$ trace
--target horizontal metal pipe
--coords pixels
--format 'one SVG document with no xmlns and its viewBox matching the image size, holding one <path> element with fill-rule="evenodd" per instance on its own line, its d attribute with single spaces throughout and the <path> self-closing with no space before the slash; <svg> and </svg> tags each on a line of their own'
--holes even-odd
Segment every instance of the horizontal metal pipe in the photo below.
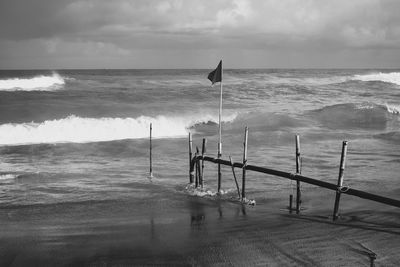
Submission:
<svg viewBox="0 0 400 267">
<path fill-rule="evenodd" d="M 292 173 L 257 166 L 253 165 L 247 165 L 244 167 L 248 170 L 259 172 L 267 174 L 281 177 L 293 180 L 299 181 L 318 186 L 335 191 L 339 190 L 338 189 L 337 185 L 312 178 Z M 342 194 L 346 194 L 356 196 L 360 198 L 366 199 L 377 202 L 393 206 L 400 208 L 400 200 L 393 199 L 350 188 L 341 191 Z M 198 156 L 193 158 L 193 163 L 198 160 L 203 159 L 206 161 L 228 166 L 232 166 L 230 161 L 219 159 L 214 158 L 207 156 Z M 233 167 L 239 168 L 243 168 L 243 163 L 233 163 Z"/>
</svg>

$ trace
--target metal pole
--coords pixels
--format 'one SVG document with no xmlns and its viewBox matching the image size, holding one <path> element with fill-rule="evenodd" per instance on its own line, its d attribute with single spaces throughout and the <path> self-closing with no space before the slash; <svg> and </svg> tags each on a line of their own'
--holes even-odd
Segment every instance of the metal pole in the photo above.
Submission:
<svg viewBox="0 0 400 267">
<path fill-rule="evenodd" d="M 223 87 L 222 83 L 223 69 L 221 65 L 221 73 L 220 92 L 220 96 L 219 115 L 219 134 L 218 153 L 217 158 L 220 159 L 222 155 L 222 127 L 221 123 L 222 109 L 222 99 Z M 222 165 L 218 164 L 218 192 L 220 192 L 221 188 L 221 166 Z"/>
</svg>

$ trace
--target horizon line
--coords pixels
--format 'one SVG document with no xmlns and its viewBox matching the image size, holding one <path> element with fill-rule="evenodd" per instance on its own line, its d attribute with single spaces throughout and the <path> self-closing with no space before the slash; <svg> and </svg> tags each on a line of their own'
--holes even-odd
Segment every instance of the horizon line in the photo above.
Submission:
<svg viewBox="0 0 400 267">
<path fill-rule="evenodd" d="M 400 65 L 399 67 L 254 67 L 232 68 L 224 68 L 224 70 L 376 70 L 393 70 L 400 69 Z M 208 68 L 30 68 L 22 69 L 14 68 L 6 69 L 0 68 L 0 71 L 52 71 L 50 70 L 56 71 L 61 70 L 59 71 L 66 70 L 210 70 L 214 68 L 212 66 Z"/>
</svg>

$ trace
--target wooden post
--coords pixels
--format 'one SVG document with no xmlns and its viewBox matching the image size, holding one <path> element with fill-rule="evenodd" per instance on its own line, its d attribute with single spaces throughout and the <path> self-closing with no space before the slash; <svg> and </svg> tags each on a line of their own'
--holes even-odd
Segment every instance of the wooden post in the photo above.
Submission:
<svg viewBox="0 0 400 267">
<path fill-rule="evenodd" d="M 242 177 L 242 200 L 245 199 L 245 188 L 246 172 L 247 156 L 247 152 L 248 134 L 248 128 L 246 125 L 245 130 L 244 141 L 243 146 L 244 144 L 243 159 Z"/>
<path fill-rule="evenodd" d="M 197 186 L 201 186 L 203 182 L 202 181 L 202 174 L 200 162 L 198 159 L 196 162 L 197 163 L 196 165 L 198 176 L 198 181 Z M 196 154 L 199 155 L 200 155 L 200 152 L 198 147 L 196 145 Z"/>
<path fill-rule="evenodd" d="M 370 267 L 375 267 L 375 265 L 374 261 L 376 260 L 377 256 L 375 253 L 371 253 L 369 254 L 370 260 Z"/>
<path fill-rule="evenodd" d="M 201 180 L 200 185 L 203 189 L 204 179 L 204 154 L 206 153 L 206 149 L 207 139 L 205 138 L 203 138 L 202 149 L 201 154 L 202 152 L 202 161 L 201 172 L 202 176 L 201 174 Z"/>
<path fill-rule="evenodd" d="M 340 164 L 339 174 L 338 178 L 336 195 L 334 207 L 333 217 L 333 221 L 337 220 L 338 216 L 339 217 L 338 213 L 340 198 L 341 193 L 340 191 L 343 185 L 343 177 L 345 166 L 346 157 L 347 151 L 347 141 L 343 141 L 341 157 Z"/>
<path fill-rule="evenodd" d="M 192 135 L 190 131 L 189 133 L 189 181 L 192 185 L 194 178 L 194 171 L 192 167 L 191 160 L 192 162 L 192 154 L 193 144 Z"/>
<path fill-rule="evenodd" d="M 296 174 L 301 174 L 301 170 L 300 153 L 300 144 L 299 135 L 297 135 L 295 136 L 296 146 Z M 296 180 L 296 214 L 299 214 L 300 210 L 301 200 L 300 181 Z"/>
<path fill-rule="evenodd" d="M 241 198 L 240 191 L 236 176 L 234 168 L 233 160 L 232 159 L 230 155 L 229 157 L 230 161 L 233 175 L 237 190 L 238 194 L 238 198 L 240 199 Z"/>
<path fill-rule="evenodd" d="M 290 194 L 289 201 L 289 212 L 292 213 L 292 208 L 293 210 L 292 204 L 293 200 L 293 196 L 294 195 Z"/>
<path fill-rule="evenodd" d="M 149 170 L 150 172 L 149 177 L 151 178 L 153 177 L 152 164 L 152 123 L 150 123 L 150 156 L 149 154 L 150 162 L 150 170 Z"/>
<path fill-rule="evenodd" d="M 198 179 L 199 181 L 198 176 L 199 176 L 198 171 L 198 162 L 197 159 L 194 165 L 195 171 L 195 188 L 199 187 L 198 186 Z M 196 152 L 194 158 L 197 158 L 197 154 Z"/>
</svg>

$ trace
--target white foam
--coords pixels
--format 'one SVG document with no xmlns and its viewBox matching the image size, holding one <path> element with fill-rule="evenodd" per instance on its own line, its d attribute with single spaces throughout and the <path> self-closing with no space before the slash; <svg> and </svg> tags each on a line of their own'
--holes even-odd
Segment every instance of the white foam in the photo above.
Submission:
<svg viewBox="0 0 400 267">
<path fill-rule="evenodd" d="M 389 113 L 396 114 L 400 114 L 400 106 L 398 105 L 385 104 L 386 108 Z"/>
<path fill-rule="evenodd" d="M 225 195 L 230 193 L 234 191 L 234 189 L 229 189 L 225 190 L 221 189 L 219 193 L 208 188 L 199 188 L 201 187 L 196 188 L 194 184 L 189 184 L 186 186 L 186 190 L 189 195 L 201 197 L 211 197 Z"/>
<path fill-rule="evenodd" d="M 18 175 L 14 174 L 1 174 L 0 176 L 0 180 L 9 180 L 14 179 L 18 177 Z"/>
<path fill-rule="evenodd" d="M 162 116 L 152 117 L 142 116 L 135 118 L 83 118 L 72 115 L 66 118 L 55 120 L 50 120 L 39 123 L 24 123 L 16 124 L 10 123 L 0 125 L 0 145 L 13 145 L 43 143 L 65 143 L 67 142 L 80 143 L 129 139 L 148 138 L 149 134 L 149 124 L 153 123 L 153 138 L 174 138 L 186 136 L 190 127 L 196 124 L 210 121 L 217 122 L 216 116 L 209 115 L 205 114 L 204 116 L 192 116 L 172 117 Z M 222 118 L 224 122 L 236 119 L 236 113 L 228 117 Z"/>
<path fill-rule="evenodd" d="M 50 91 L 58 89 L 65 84 L 65 79 L 55 72 L 52 76 L 38 76 L 31 78 L 20 78 L 0 80 L 0 90 L 3 91 Z"/>
<path fill-rule="evenodd" d="M 386 73 L 379 72 L 379 73 L 368 74 L 364 75 L 354 75 L 352 78 L 352 80 L 368 81 L 380 81 L 400 85 L 400 72 L 396 72 Z"/>
</svg>

